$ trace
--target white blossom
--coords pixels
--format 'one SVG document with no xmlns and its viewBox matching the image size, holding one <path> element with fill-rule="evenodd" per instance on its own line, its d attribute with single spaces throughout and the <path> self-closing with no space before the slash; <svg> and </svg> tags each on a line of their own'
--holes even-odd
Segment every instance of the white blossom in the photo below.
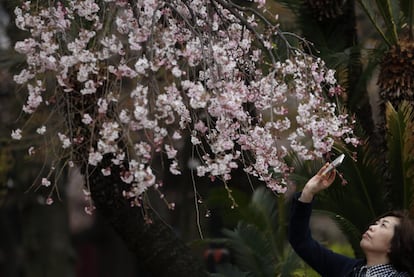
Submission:
<svg viewBox="0 0 414 277">
<path fill-rule="evenodd" d="M 15 129 L 17 130 L 12 130 L 11 137 L 15 140 L 21 140 L 22 136 L 22 130 L 20 129 Z"/>
<path fill-rule="evenodd" d="M 27 98 L 22 110 L 32 116 L 56 108 L 62 109 L 35 131 L 41 135 L 52 132 L 48 122 L 59 122 L 61 113 L 68 113 L 69 122 L 53 127 L 53 133 L 68 154 L 68 166 L 74 166 L 72 153 L 87 145 L 88 165 L 99 166 L 104 154 L 109 159 L 100 172 L 105 176 L 116 174 L 131 188 L 123 193 L 131 202 L 131 206 L 140 206 L 143 193 L 160 182 L 160 176 L 153 172 L 154 155 L 165 153 L 169 163 L 167 166 L 172 174 L 182 174 L 178 162 L 186 149 L 184 139 L 189 135 L 195 153 L 193 166 L 199 176 L 229 180 L 234 169 L 241 167 L 247 173 L 266 183 L 269 188 L 279 193 L 286 192 L 286 178 L 291 170 L 285 162 L 287 153 L 293 151 L 304 160 L 319 159 L 331 150 L 335 141 L 340 140 L 356 146 L 359 142 L 353 133 L 352 118 L 339 110 L 329 97 L 340 94 L 343 90 L 336 82 L 335 71 L 328 68 L 322 60 L 287 47 L 287 59 L 270 61 L 267 55 L 282 43 L 278 32 L 260 33 L 260 17 L 240 11 L 236 15 L 230 10 L 220 5 L 210 8 L 211 2 L 203 0 L 166 2 L 156 0 L 136 1 L 134 8 L 125 1 L 106 0 L 102 2 L 91 0 L 57 2 L 52 5 L 27 1 L 15 10 L 17 28 L 27 31 L 28 37 L 15 43 L 15 51 L 25 57 L 25 66 L 14 78 L 15 82 L 25 86 Z M 22 139 L 21 128 L 11 132 L 12 139 Z M 264 0 L 253 0 L 259 8 L 266 8 Z M 47 77 L 48 83 L 54 83 L 53 90 L 42 81 Z M 40 148 L 36 145 L 29 148 L 29 154 Z M 249 152 L 249 156 L 243 156 L 240 151 Z M 276 171 L 280 177 L 276 178 L 271 173 Z M 244 23 L 249 22 L 251 28 L 245 28 Z M 276 22 L 274 30 L 280 29 Z M 90 204 L 88 213 L 94 209 Z M 254 29 L 261 35 L 257 38 Z"/>
<path fill-rule="evenodd" d="M 46 178 L 42 178 L 41 182 L 42 186 L 49 187 L 51 184 L 51 182 Z"/>
</svg>

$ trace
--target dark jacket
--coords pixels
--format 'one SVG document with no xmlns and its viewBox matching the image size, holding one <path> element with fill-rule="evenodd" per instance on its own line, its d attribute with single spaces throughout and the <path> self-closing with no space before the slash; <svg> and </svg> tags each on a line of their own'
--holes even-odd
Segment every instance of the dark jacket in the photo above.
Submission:
<svg viewBox="0 0 414 277">
<path fill-rule="evenodd" d="M 309 226 L 309 222 L 312 210 L 312 203 L 305 203 L 298 201 L 300 193 L 296 193 L 293 198 L 291 209 L 291 216 L 289 226 L 289 241 L 296 253 L 310 266 L 322 276 L 331 277 L 339 277 L 350 276 L 355 268 L 358 268 L 364 264 L 363 259 L 354 259 L 333 252 L 324 247 L 312 238 Z"/>
</svg>

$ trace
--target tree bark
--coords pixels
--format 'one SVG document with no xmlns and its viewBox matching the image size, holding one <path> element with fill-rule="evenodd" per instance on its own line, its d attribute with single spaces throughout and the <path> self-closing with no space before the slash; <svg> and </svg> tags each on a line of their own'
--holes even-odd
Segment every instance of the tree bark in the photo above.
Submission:
<svg viewBox="0 0 414 277">
<path fill-rule="evenodd" d="M 112 176 L 103 176 L 99 168 L 96 168 L 88 178 L 91 191 L 91 195 L 98 212 L 106 219 L 116 232 L 123 240 L 128 248 L 138 259 L 141 263 L 142 267 L 153 276 L 208 276 L 207 272 L 202 264 L 191 254 L 191 249 L 184 244 L 174 233 L 172 229 L 165 224 L 154 214 L 150 215 L 152 223 L 148 223 L 140 208 L 136 207 L 131 207 L 130 202 L 122 195 L 122 191 L 127 188 L 125 183 L 120 180 L 118 172 L 113 172 Z"/>
<path fill-rule="evenodd" d="M 74 151 L 82 173 L 87 181 L 96 210 L 110 225 L 121 238 L 129 250 L 136 256 L 140 266 L 153 276 L 159 277 L 168 276 L 207 276 L 208 274 L 204 266 L 193 254 L 191 250 L 156 214 L 152 214 L 150 209 L 146 215 L 140 207 L 131 207 L 130 201 L 123 196 L 123 191 L 129 191 L 129 185 L 123 182 L 120 177 L 120 168 L 112 163 L 112 154 L 106 154 L 97 167 L 89 166 L 87 156 L 90 145 L 96 145 L 99 135 L 97 129 L 89 129 L 82 121 L 81 114 L 77 111 L 84 111 L 98 118 L 98 113 L 96 103 L 98 98 L 103 92 L 99 91 L 94 95 L 80 96 L 76 93 L 72 93 L 61 100 L 67 123 L 73 130 L 77 130 L 79 134 L 85 138 L 85 142 Z M 103 176 L 101 169 L 111 167 L 111 176 Z M 117 143 L 121 149 L 124 143 L 121 138 Z M 122 168 L 129 168 L 127 160 Z M 152 223 L 148 223 L 147 216 L 151 219 Z M 77 87 L 74 91 L 80 91 Z M 109 111 L 108 116 L 112 116 Z"/>
</svg>

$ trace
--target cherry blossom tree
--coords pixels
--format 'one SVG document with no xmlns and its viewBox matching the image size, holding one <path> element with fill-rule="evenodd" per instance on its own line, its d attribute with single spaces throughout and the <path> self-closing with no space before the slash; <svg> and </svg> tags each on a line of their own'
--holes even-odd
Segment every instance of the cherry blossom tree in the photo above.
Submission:
<svg viewBox="0 0 414 277">
<path fill-rule="evenodd" d="M 257 9 L 243 7 L 226 0 L 161 1 L 157 0 L 77 0 L 73 1 L 49 1 L 43 6 L 38 2 L 27 1 L 15 9 L 16 25 L 27 32 L 27 38 L 16 43 L 15 50 L 25 57 L 26 65 L 13 79 L 26 87 L 27 100 L 22 110 L 28 123 L 12 132 L 12 138 L 17 140 L 39 136 L 46 145 L 33 145 L 28 150 L 30 155 L 47 154 L 52 166 L 39 174 L 38 185 L 50 188 L 47 204 L 52 204 L 58 193 L 55 183 L 65 167 L 79 167 L 86 179 L 85 194 L 91 201 L 85 209 L 88 214 L 96 208 L 109 220 L 127 244 L 143 261 L 152 270 L 159 276 L 173 272 L 180 275 L 204 272 L 191 255 L 184 255 L 185 246 L 179 245 L 169 229 L 152 216 L 145 196 L 148 190 L 157 190 L 163 198 L 162 177 L 157 157 L 163 156 L 168 162 L 164 164 L 172 174 L 180 175 L 184 166 L 179 158 L 183 150 L 182 139 L 190 137 L 196 163 L 195 174 L 221 180 L 231 196 L 231 189 L 227 184 L 236 168 L 242 168 L 246 174 L 253 176 L 277 193 L 285 193 L 287 186 L 287 177 L 292 170 L 285 162 L 286 156 L 292 151 L 305 161 L 320 158 L 331 150 L 336 140 L 357 144 L 352 128 L 352 118 L 337 106 L 335 99 L 343 91 L 336 83 L 335 72 L 327 68 L 322 60 L 306 53 L 294 45 L 308 43 L 296 35 L 280 30 L 275 16 L 266 11 L 264 1 L 257 1 Z M 47 120 L 39 123 L 38 114 L 48 114 Z M 174 204 L 165 199 L 166 205 L 173 210 Z"/>
</svg>

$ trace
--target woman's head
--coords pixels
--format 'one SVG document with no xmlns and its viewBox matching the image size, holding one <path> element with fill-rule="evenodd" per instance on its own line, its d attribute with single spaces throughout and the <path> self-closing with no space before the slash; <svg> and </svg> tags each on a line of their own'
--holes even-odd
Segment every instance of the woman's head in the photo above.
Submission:
<svg viewBox="0 0 414 277">
<path fill-rule="evenodd" d="M 367 256 L 367 260 L 372 257 L 383 257 L 385 261 L 393 265 L 396 270 L 409 272 L 410 274 L 414 274 L 414 221 L 410 218 L 406 212 L 400 211 L 393 211 L 385 214 L 375 221 L 363 235 L 360 244 L 361 247 Z"/>
<path fill-rule="evenodd" d="M 396 217 L 392 215 L 386 215 L 376 220 L 373 224 L 372 223 L 369 227 L 365 233 L 364 233 L 360 242 L 360 245 L 364 252 L 367 256 L 368 262 L 385 263 L 389 261 L 389 254 L 391 250 L 391 242 L 395 234 L 395 227 L 400 224 L 400 218 Z"/>
<path fill-rule="evenodd" d="M 400 222 L 395 228 L 394 235 L 391 241 L 391 250 L 389 254 L 390 262 L 397 270 L 402 271 L 406 271 L 413 275 L 414 275 L 414 220 L 408 216 L 408 212 L 396 211 L 387 213 L 399 218 Z"/>
</svg>

